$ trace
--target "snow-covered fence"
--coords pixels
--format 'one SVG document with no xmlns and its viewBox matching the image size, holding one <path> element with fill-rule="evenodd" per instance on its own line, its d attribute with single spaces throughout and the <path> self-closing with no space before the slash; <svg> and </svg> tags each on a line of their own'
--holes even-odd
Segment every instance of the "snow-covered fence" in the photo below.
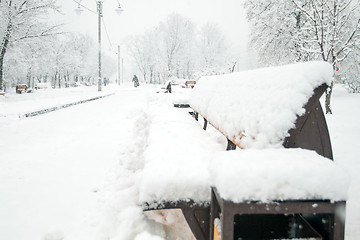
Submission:
<svg viewBox="0 0 360 240">
<path fill-rule="evenodd" d="M 242 148 L 247 150 L 215 153 L 214 150 L 206 151 L 203 143 L 195 144 L 194 137 L 188 131 L 196 132 L 194 128 L 187 124 L 182 128 L 179 120 L 167 119 L 166 123 L 171 122 L 174 128 L 164 130 L 165 119 L 155 132 L 164 136 L 162 144 L 149 144 L 149 149 L 161 150 L 166 142 L 174 145 L 174 139 L 192 139 L 193 146 L 181 148 L 179 161 L 172 160 L 179 154 L 164 157 L 148 154 L 140 186 L 140 200 L 146 210 L 181 208 L 190 227 L 197 239 L 212 239 L 214 231 L 213 224 L 216 218 L 220 218 L 222 240 L 231 239 L 238 233 L 241 239 L 242 230 L 234 229 L 234 216 L 244 214 L 271 215 L 270 222 L 275 222 L 275 215 L 290 216 L 286 221 L 300 221 L 319 232 L 307 237 L 317 237 L 321 234 L 322 239 L 344 239 L 344 222 L 338 210 L 345 207 L 347 183 L 346 174 L 331 161 L 332 153 L 329 135 L 319 99 L 332 79 L 332 66 L 323 62 L 311 62 L 249 71 L 218 76 L 204 77 L 199 80 L 191 96 L 190 103 L 196 114 L 204 117 L 205 124 L 210 123 L 228 138 L 228 149 Z M 297 237 L 303 237 L 301 228 L 297 225 L 289 230 Z M 262 230 L 247 225 L 251 235 Z M 210 186 L 212 186 L 211 207 L 209 207 L 210 197 Z M 273 238 L 294 237 L 274 235 Z M 168 146 L 175 151 L 180 148 Z M 181 138 L 185 133 L 189 138 Z M 283 148 L 303 148 L 293 150 Z"/>
</svg>

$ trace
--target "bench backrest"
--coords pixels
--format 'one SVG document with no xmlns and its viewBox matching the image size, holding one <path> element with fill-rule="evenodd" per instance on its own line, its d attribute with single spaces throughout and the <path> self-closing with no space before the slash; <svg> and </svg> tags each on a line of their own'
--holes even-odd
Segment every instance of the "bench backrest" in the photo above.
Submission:
<svg viewBox="0 0 360 240">
<path fill-rule="evenodd" d="M 289 130 L 289 136 L 284 139 L 283 146 L 287 148 L 301 148 L 305 149 L 314 150 L 319 154 L 330 159 L 334 159 L 333 158 L 331 143 L 327 125 L 325 117 L 319 100 L 322 94 L 324 93 L 328 86 L 325 83 L 314 90 L 314 95 L 310 98 L 305 106 L 306 111 L 304 115 L 298 117 L 295 124 L 295 127 Z"/>
<path fill-rule="evenodd" d="M 28 87 L 24 84 L 20 84 L 16 85 L 16 88 L 19 89 L 24 89 L 24 90 Z"/>
<path fill-rule="evenodd" d="M 319 154 L 328 158 L 332 159 L 332 153 L 329 135 L 324 115 L 320 104 L 319 99 L 326 89 L 328 84 L 332 81 L 333 70 L 330 64 L 323 62 L 309 62 L 278 67 L 267 68 L 223 75 L 203 77 L 199 80 L 191 96 L 190 104 L 193 109 L 200 114 L 231 141 L 240 148 L 267 148 L 272 147 L 301 148 L 314 150 Z"/>
</svg>

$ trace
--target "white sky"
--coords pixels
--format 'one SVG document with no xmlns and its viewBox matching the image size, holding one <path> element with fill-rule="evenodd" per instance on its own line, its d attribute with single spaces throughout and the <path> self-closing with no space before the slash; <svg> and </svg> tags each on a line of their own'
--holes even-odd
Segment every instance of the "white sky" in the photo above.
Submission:
<svg viewBox="0 0 360 240">
<path fill-rule="evenodd" d="M 239 58 L 237 66 L 238 70 L 242 68 L 246 69 L 248 63 L 246 56 L 246 46 L 248 31 L 244 10 L 241 5 L 241 1 L 236 0 L 151 0 L 103 0 L 103 18 L 112 46 L 111 48 L 104 28 L 102 25 L 102 50 L 115 60 L 117 59 L 117 45 L 121 45 L 128 36 L 139 34 L 156 26 L 170 14 L 177 13 L 189 18 L 196 24 L 198 28 L 208 22 L 216 24 L 223 32 L 235 53 Z M 88 33 L 97 41 L 98 33 L 98 19 L 96 11 L 96 0 L 76 0 L 82 2 L 80 3 L 95 12 L 91 12 L 85 9 L 81 16 L 76 15 L 75 10 L 79 5 L 73 0 L 57 0 L 58 4 L 64 14 L 55 18 L 66 24 L 65 28 L 70 31 Z M 136 67 L 126 53 L 126 48 L 121 47 L 121 58 L 125 60 L 121 68 L 124 79 L 128 79 L 137 71 Z M 118 6 L 119 1 L 124 11 L 120 16 L 116 14 L 115 10 Z"/>
<path fill-rule="evenodd" d="M 104 20 L 112 43 L 116 45 L 122 42 L 122 40 L 131 35 L 138 34 L 150 29 L 155 26 L 161 21 L 165 20 L 168 15 L 172 13 L 178 13 L 191 19 L 199 27 L 205 23 L 210 22 L 217 24 L 222 30 L 230 43 L 240 47 L 246 44 L 247 34 L 247 27 L 243 9 L 239 0 L 180 0 L 119 0 L 124 11 L 119 17 L 114 11 L 118 5 L 118 0 L 107 0 L 103 0 L 104 12 Z M 97 14 L 84 10 L 81 16 L 76 15 L 74 10 L 78 5 L 72 0 L 58 0 L 58 4 L 62 7 L 63 14 L 60 18 L 67 23 L 67 28 L 74 31 L 88 32 L 97 40 Z M 82 4 L 96 12 L 96 0 L 80 0 Z M 103 28 L 102 38 L 105 47 L 108 41 Z"/>
</svg>

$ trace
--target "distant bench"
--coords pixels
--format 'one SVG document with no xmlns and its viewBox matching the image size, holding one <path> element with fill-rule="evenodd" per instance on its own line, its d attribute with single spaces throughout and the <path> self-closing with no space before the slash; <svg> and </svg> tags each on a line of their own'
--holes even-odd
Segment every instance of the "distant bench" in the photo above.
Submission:
<svg viewBox="0 0 360 240">
<path fill-rule="evenodd" d="M 27 86 L 26 84 L 17 84 L 16 87 L 16 92 L 17 94 L 21 94 L 27 92 L 28 87 Z"/>
<path fill-rule="evenodd" d="M 332 78 L 332 69 L 329 64 L 320 62 L 290 65 L 274 68 L 268 68 L 238 73 L 201 78 L 194 89 L 190 103 L 194 110 L 196 119 L 202 116 L 204 120 L 203 129 L 207 129 L 208 122 L 224 135 L 228 140 L 227 150 L 244 149 L 302 148 L 316 151 L 319 155 L 332 160 L 333 158 L 329 135 L 324 115 L 319 100 Z M 335 216 L 335 209 L 340 206 L 345 207 L 345 201 L 333 201 L 329 199 L 316 199 L 310 204 L 316 204 L 319 208 L 311 210 L 302 210 L 309 207 L 309 199 L 293 199 L 289 202 L 283 201 L 277 201 L 277 205 L 285 204 L 288 208 L 275 211 L 266 211 L 268 204 L 252 204 L 253 198 L 241 203 L 239 207 L 230 200 L 222 198 L 217 191 L 217 187 L 213 185 L 210 204 L 210 187 L 213 183 L 210 175 L 208 185 L 204 184 L 204 188 L 208 188 L 209 195 L 207 199 L 185 196 L 172 197 L 167 191 L 162 199 L 161 194 L 155 194 L 153 199 L 147 198 L 141 199 L 145 211 L 177 208 L 181 209 L 196 239 L 213 239 L 214 229 L 213 222 L 215 218 L 219 218 L 221 223 L 231 224 L 235 214 L 240 214 L 245 208 L 249 207 L 259 214 L 300 214 L 300 219 L 311 221 L 312 227 L 322 234 L 323 239 L 343 239 L 344 233 L 344 223 Z M 144 177 L 143 181 L 148 181 L 151 177 L 156 178 L 158 173 L 153 169 L 166 169 L 167 164 L 169 168 L 183 168 L 181 162 L 174 161 L 175 165 L 171 166 L 171 159 L 163 159 L 163 163 L 159 160 L 158 165 L 152 163 L 148 173 L 148 178 Z M 222 239 L 232 239 L 235 233 L 233 227 L 223 226 Z M 197 176 L 187 176 L 184 168 L 183 175 L 173 176 L 174 179 L 188 178 L 187 184 L 192 177 L 196 183 Z M 174 186 L 173 192 L 176 196 L 177 189 L 182 186 Z M 203 159 L 205 168 L 211 163 Z M 169 181 L 166 187 L 170 189 L 173 182 Z M 194 167 L 200 167 L 199 162 L 195 162 Z M 187 191 L 199 191 L 196 187 Z M 311 216 L 303 219 L 303 213 Z M 326 217 L 327 224 L 320 223 Z M 197 150 L 194 145 L 192 151 Z M 177 136 L 172 136 L 175 141 Z M 189 150 L 183 149 L 184 153 Z"/>
</svg>

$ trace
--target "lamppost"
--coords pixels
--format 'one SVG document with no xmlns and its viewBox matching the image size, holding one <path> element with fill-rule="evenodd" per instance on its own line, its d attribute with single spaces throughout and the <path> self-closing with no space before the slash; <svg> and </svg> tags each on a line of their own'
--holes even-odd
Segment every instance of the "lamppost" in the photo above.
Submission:
<svg viewBox="0 0 360 240">
<path fill-rule="evenodd" d="M 98 91 L 102 91 L 102 84 L 101 67 L 101 26 L 102 10 L 102 6 L 103 2 L 101 1 L 97 1 L 97 5 L 98 21 Z"/>
<path fill-rule="evenodd" d="M 102 0 L 98 0 L 97 2 L 96 0 L 97 7 L 98 23 L 98 91 L 102 91 L 102 77 L 101 58 L 101 22 L 103 15 L 103 2 Z M 81 15 L 82 11 L 84 10 L 79 7 L 82 6 L 88 10 L 92 12 L 95 12 L 85 7 L 80 3 L 80 2 L 74 1 L 78 3 L 78 8 L 75 9 L 75 12 L 79 15 Z M 123 11 L 123 10 L 120 5 L 119 0 L 118 3 L 118 8 L 115 10 L 118 15 L 120 15 Z"/>
<path fill-rule="evenodd" d="M 118 82 L 118 85 L 120 85 L 120 58 L 121 60 L 120 55 L 120 45 L 118 45 L 118 51 L 117 56 L 118 54 L 118 60 L 117 58 L 118 62 L 118 80 L 117 78 Z"/>
<path fill-rule="evenodd" d="M 117 48 L 117 53 L 116 51 L 117 59 L 117 75 L 116 84 L 118 85 L 122 85 L 120 84 L 121 82 L 121 74 L 122 70 L 121 61 L 121 46 L 118 42 L 118 44 L 112 43 L 110 43 L 110 50 L 115 51 L 112 47 L 112 46 L 116 46 Z"/>
</svg>

